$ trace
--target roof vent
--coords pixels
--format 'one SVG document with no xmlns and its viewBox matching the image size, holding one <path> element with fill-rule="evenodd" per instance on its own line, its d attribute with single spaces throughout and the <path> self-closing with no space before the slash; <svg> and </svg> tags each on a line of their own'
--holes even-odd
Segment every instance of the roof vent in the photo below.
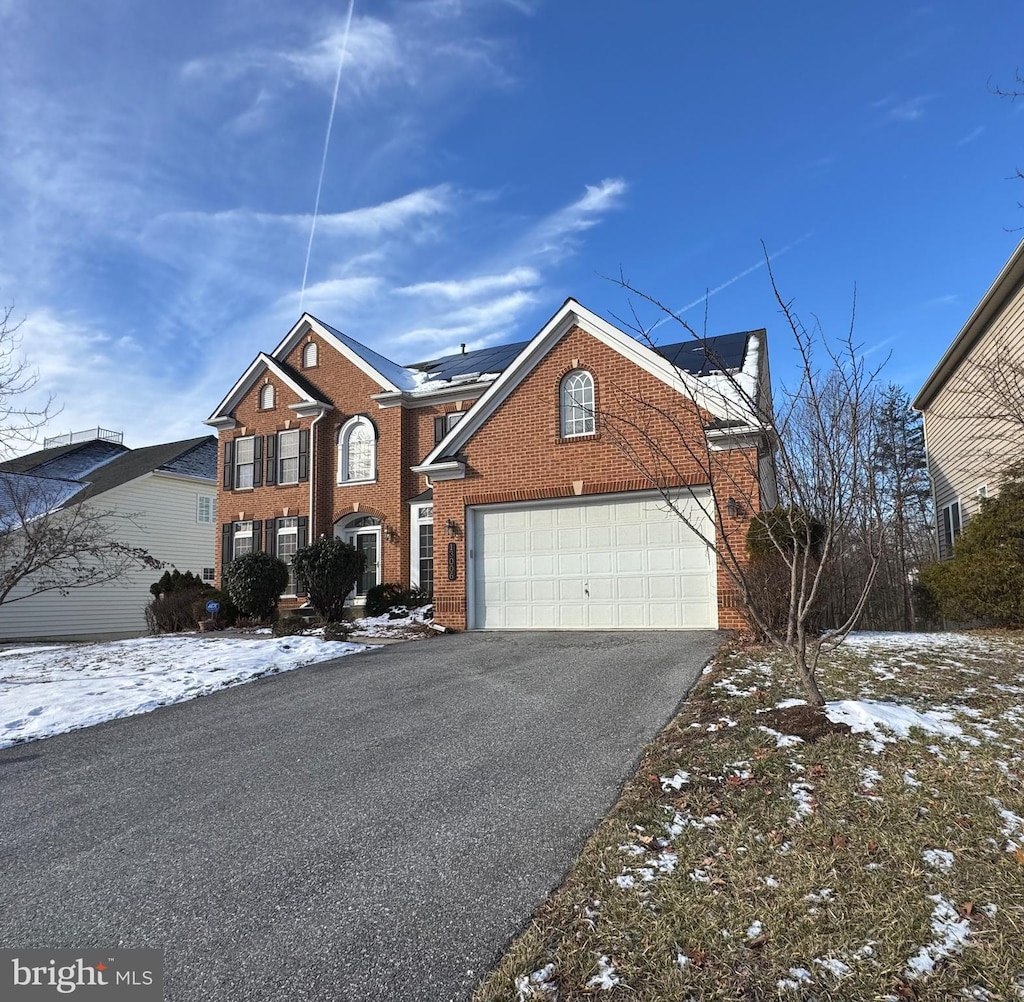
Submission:
<svg viewBox="0 0 1024 1002">
<path fill-rule="evenodd" d="M 123 444 L 123 432 L 114 431 L 97 427 L 78 432 L 71 432 L 56 436 L 45 438 L 43 448 L 59 447 L 87 442 L 95 440 L 119 444 Z"/>
<path fill-rule="evenodd" d="M 466 347 L 467 347 L 466 343 L 461 343 L 460 348 L 461 346 L 461 352 L 462 354 L 466 354 Z"/>
</svg>

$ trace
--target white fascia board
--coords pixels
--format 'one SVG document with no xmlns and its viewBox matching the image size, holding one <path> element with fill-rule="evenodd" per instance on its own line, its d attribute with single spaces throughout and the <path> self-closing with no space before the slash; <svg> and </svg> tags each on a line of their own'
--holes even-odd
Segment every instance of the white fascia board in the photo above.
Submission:
<svg viewBox="0 0 1024 1002">
<path fill-rule="evenodd" d="M 204 477 L 196 475 L 183 474 L 159 469 L 150 472 L 152 476 L 164 478 L 178 481 L 182 481 L 210 487 L 215 487 L 217 483 L 217 477 Z"/>
<path fill-rule="evenodd" d="M 231 420 L 229 413 L 252 387 L 261 373 L 266 370 L 270 370 L 296 394 L 304 404 L 323 406 L 322 402 L 314 399 L 286 372 L 281 367 L 275 359 L 265 353 L 260 352 L 210 417 L 204 423 L 220 428 L 226 426 L 221 422 Z"/>
<path fill-rule="evenodd" d="M 766 439 L 766 430 L 755 426 L 740 427 L 717 429 L 707 429 L 705 433 L 708 445 L 711 450 L 716 452 L 759 447 Z"/>
<path fill-rule="evenodd" d="M 705 385 L 698 378 L 678 369 L 658 354 L 570 298 L 537 334 L 520 354 L 468 411 L 466 417 L 458 423 L 424 460 L 424 466 L 429 465 L 440 457 L 458 451 L 498 407 L 572 327 L 577 326 L 686 397 L 692 399 L 717 417 L 732 419 L 745 416 L 720 393 Z"/>
<path fill-rule="evenodd" d="M 425 476 L 431 484 L 438 481 L 464 479 L 466 471 L 464 464 L 456 460 L 443 461 L 445 462 L 424 463 L 410 468 L 412 472 Z"/>
<path fill-rule="evenodd" d="M 332 405 L 320 402 L 304 402 L 288 405 L 288 408 L 294 411 L 298 417 L 318 416 L 334 409 Z"/>
<path fill-rule="evenodd" d="M 276 359 L 281 359 L 288 354 L 305 334 L 312 330 L 340 354 L 381 386 L 384 391 L 398 392 L 401 388 L 384 376 L 364 359 L 352 350 L 327 329 L 315 318 L 305 312 L 300 319 L 273 351 L 271 355 Z"/>
<path fill-rule="evenodd" d="M 218 430 L 230 430 L 237 427 L 237 422 L 232 417 L 212 417 L 202 422 Z"/>
<path fill-rule="evenodd" d="M 403 408 L 419 408 L 468 399 L 477 398 L 493 385 L 493 380 L 488 380 L 443 387 L 428 393 L 418 392 L 414 394 L 400 391 L 375 394 L 370 397 L 377 402 L 379 408 L 384 409 L 401 406 Z"/>
</svg>

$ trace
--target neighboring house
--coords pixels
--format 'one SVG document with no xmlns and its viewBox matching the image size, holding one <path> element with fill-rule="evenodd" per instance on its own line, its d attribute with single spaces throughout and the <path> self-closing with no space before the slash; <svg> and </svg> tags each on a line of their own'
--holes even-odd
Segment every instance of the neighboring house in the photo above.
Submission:
<svg viewBox="0 0 1024 1002">
<path fill-rule="evenodd" d="M 259 354 L 207 420 L 221 435 L 219 572 L 232 558 L 260 547 L 286 558 L 308 541 L 325 535 L 344 538 L 367 554 L 367 566 L 352 599 L 357 606 L 375 583 L 411 583 L 433 591 L 436 620 L 454 628 L 701 628 L 743 626 L 733 586 L 699 538 L 665 504 L 605 424 L 612 412 L 638 415 L 642 398 L 667 456 L 663 485 L 691 485 L 703 499 L 710 496 L 703 425 L 712 429 L 715 468 L 723 470 L 721 522 L 741 550 L 749 517 L 762 503 L 758 479 L 763 473 L 768 503 L 774 503 L 771 451 L 763 423 L 742 407 L 715 362 L 734 373 L 753 396 L 764 420 L 772 412 L 764 330 L 650 349 L 570 298 L 532 339 L 400 366 L 306 313 L 272 352 Z M 678 505 L 706 532 L 715 534 L 714 522 L 680 489 Z M 286 605 L 301 604 L 294 578 Z M 675 432 L 681 432 L 697 453 L 689 455 Z"/>
<path fill-rule="evenodd" d="M 189 571 L 212 583 L 215 578 L 213 555 L 215 545 L 217 441 L 211 436 L 131 450 L 121 444 L 121 435 L 96 429 L 86 441 L 75 435 L 72 441 L 0 463 L 0 477 L 5 478 L 7 497 L 16 492 L 42 500 L 39 512 L 29 511 L 29 516 L 85 503 L 101 510 L 134 517 L 112 521 L 119 543 L 142 548 L 174 569 Z M 128 571 L 121 580 L 70 590 L 65 596 L 54 590 L 24 597 L 30 589 L 28 582 L 17 585 L 9 601 L 0 606 L 0 640 L 37 638 L 72 639 L 138 635 L 146 631 L 144 609 L 151 597 L 149 587 L 163 572 L 142 567 Z M 0 514 L 10 523 L 10 512 Z"/>
<path fill-rule="evenodd" d="M 1024 241 L 1020 243 L 982 298 L 911 404 L 923 417 L 926 450 L 937 521 L 937 546 L 940 559 L 950 558 L 954 542 L 970 515 L 978 510 L 980 499 L 997 490 L 999 474 L 1009 462 L 1024 458 Z"/>
</svg>

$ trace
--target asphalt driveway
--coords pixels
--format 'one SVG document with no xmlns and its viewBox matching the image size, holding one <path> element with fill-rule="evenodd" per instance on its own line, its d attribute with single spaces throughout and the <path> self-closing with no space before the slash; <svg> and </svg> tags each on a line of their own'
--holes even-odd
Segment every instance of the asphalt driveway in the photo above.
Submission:
<svg viewBox="0 0 1024 1002">
<path fill-rule="evenodd" d="M 12 948 L 158 947 L 165 952 L 165 998 L 177 1002 L 238 1002 L 242 1000 L 464 1000 L 541 901 L 558 884 L 589 833 L 609 808 L 642 747 L 668 720 L 719 641 L 713 632 L 469 634 L 398 645 L 310 667 L 139 716 L 0 751 L 0 946 Z"/>
</svg>

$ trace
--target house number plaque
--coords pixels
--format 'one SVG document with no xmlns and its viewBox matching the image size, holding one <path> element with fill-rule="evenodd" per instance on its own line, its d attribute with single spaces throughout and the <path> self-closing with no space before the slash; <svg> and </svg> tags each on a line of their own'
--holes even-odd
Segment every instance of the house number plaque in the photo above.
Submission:
<svg viewBox="0 0 1024 1002">
<path fill-rule="evenodd" d="M 447 546 L 447 574 L 448 580 L 453 581 L 457 580 L 457 544 L 454 542 L 449 542 Z"/>
</svg>

